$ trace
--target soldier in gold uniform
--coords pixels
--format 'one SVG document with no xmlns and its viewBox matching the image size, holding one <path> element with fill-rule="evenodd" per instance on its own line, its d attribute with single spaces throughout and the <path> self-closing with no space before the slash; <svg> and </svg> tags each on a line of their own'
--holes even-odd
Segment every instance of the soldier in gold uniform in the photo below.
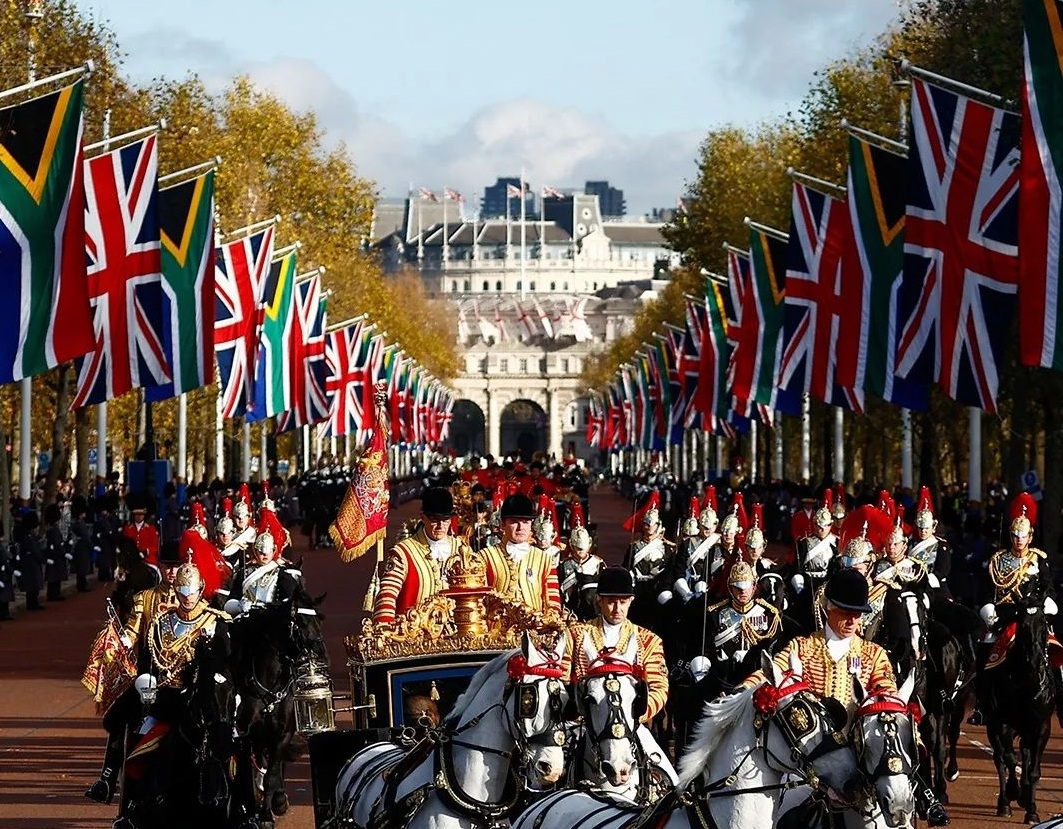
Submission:
<svg viewBox="0 0 1063 829">
<path fill-rule="evenodd" d="M 390 552 L 374 603 L 373 621 L 391 623 L 408 611 L 448 587 L 443 568 L 447 560 L 458 552 L 462 540 L 449 534 L 455 509 L 453 497 L 449 490 L 439 487 L 427 489 L 422 497 L 421 526 L 413 535 L 398 542 Z"/>
</svg>

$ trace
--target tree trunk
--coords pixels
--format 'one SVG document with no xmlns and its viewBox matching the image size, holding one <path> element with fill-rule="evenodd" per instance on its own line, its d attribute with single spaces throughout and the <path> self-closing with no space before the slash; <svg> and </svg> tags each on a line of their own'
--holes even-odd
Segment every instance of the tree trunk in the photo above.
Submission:
<svg viewBox="0 0 1063 829">
<path fill-rule="evenodd" d="M 932 493 L 938 493 L 940 489 L 940 478 L 938 464 L 938 442 L 933 415 L 930 408 L 919 416 L 921 437 L 920 444 L 920 471 L 919 480 L 912 482 L 916 485 L 927 485 Z"/>
<path fill-rule="evenodd" d="M 66 440 L 66 433 L 69 414 L 71 383 L 71 364 L 65 362 L 56 369 L 56 387 L 55 420 L 52 425 L 52 461 L 45 478 L 43 501 L 45 505 L 55 503 L 59 479 L 68 466 L 68 444 Z"/>
<path fill-rule="evenodd" d="M 4 493 L 0 500 L 0 522 L 2 522 L 3 535 L 4 541 L 9 541 L 11 537 L 12 524 L 11 519 L 11 499 L 8 495 L 12 492 L 11 477 L 11 468 L 10 463 L 11 455 L 6 448 L 12 436 L 4 427 L 0 426 L 0 493 Z"/>
<path fill-rule="evenodd" d="M 93 491 L 92 485 L 94 470 L 90 467 L 89 458 L 89 437 L 90 425 L 88 408 L 84 407 L 75 410 L 75 461 L 76 465 L 75 492 L 89 497 Z"/>
</svg>

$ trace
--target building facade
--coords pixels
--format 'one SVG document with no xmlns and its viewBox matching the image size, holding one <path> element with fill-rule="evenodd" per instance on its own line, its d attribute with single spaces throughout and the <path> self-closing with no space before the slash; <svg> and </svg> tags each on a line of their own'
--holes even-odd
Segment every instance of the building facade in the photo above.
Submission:
<svg viewBox="0 0 1063 829">
<path fill-rule="evenodd" d="M 390 219 L 373 223 L 382 232 L 373 242 L 387 271 L 417 268 L 429 295 L 450 304 L 457 342 L 464 361 L 462 372 L 450 381 L 456 396 L 449 444 L 456 453 L 530 457 L 540 451 L 559 461 L 566 456 L 586 457 L 590 450 L 585 440 L 587 397 L 580 378 L 587 361 L 632 328 L 637 310 L 659 294 L 675 261 L 662 236 L 661 224 L 603 220 L 597 196 L 575 194 L 543 200 L 543 217 L 533 220 L 441 221 L 426 227 L 423 213 L 416 219 L 417 200 L 408 200 L 402 220 L 392 204 Z"/>
</svg>

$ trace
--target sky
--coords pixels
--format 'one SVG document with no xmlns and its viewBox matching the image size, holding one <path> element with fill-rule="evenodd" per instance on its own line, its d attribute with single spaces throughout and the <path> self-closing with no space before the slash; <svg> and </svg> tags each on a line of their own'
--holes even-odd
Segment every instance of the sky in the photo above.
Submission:
<svg viewBox="0 0 1063 829">
<path fill-rule="evenodd" d="M 709 130 L 727 124 L 749 127 L 795 110 L 812 82 L 814 71 L 870 42 L 898 17 L 900 0 L 540 0 L 531 4 L 493 0 L 409 0 L 397 5 L 354 0 L 183 0 L 179 3 L 146 3 L 142 0 L 74 0 L 84 15 L 106 24 L 117 34 L 127 77 L 136 82 L 198 74 L 212 91 L 221 91 L 235 75 L 247 75 L 298 111 L 314 110 L 328 145 L 344 141 L 361 175 L 374 180 L 382 197 L 403 197 L 410 186 L 458 190 L 472 206 L 496 177 L 524 174 L 532 187 L 580 188 L 586 180 L 606 179 L 624 191 L 631 216 L 672 205 L 696 173 L 697 149 Z"/>
</svg>

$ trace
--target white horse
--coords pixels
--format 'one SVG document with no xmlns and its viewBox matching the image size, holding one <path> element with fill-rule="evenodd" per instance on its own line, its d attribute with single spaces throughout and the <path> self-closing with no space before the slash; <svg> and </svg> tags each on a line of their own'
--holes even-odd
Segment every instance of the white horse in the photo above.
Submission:
<svg viewBox="0 0 1063 829">
<path fill-rule="evenodd" d="M 479 670 L 440 728 L 407 753 L 390 743 L 371 744 L 353 757 L 342 769 L 336 783 L 337 825 L 367 828 L 370 824 L 431 829 L 472 829 L 488 822 L 504 822 L 521 797 L 525 776 L 532 786 L 551 786 L 564 774 L 566 733 L 562 715 L 569 699 L 561 667 L 565 639 L 561 636 L 558 653 L 541 654 L 526 633 L 521 649 L 502 654 Z"/>
<path fill-rule="evenodd" d="M 590 660 L 588 672 L 577 684 L 575 691 L 577 708 L 583 720 L 582 750 L 576 768 L 576 777 L 591 784 L 595 788 L 634 803 L 645 804 L 650 793 L 647 788 L 655 771 L 676 783 L 676 773 L 662 751 L 641 721 L 647 706 L 647 686 L 637 659 L 638 641 L 632 636 L 626 652 L 603 657 L 597 654 Z"/>
<path fill-rule="evenodd" d="M 782 672 L 769 659 L 765 659 L 765 671 L 770 680 L 763 685 L 707 704 L 689 747 L 679 762 L 679 786 L 690 805 L 681 804 L 679 792 L 661 798 L 653 807 L 653 825 L 670 829 L 711 825 L 724 829 L 758 829 L 772 825 L 785 777 L 794 775 L 815 781 L 816 787 L 831 799 L 851 802 L 859 786 L 855 757 L 847 742 L 840 737 L 835 717 L 794 671 Z M 646 810 L 623 806 L 590 792 L 562 791 L 551 795 L 530 807 L 513 823 L 513 829 L 570 829 L 574 826 L 592 826 L 596 829 L 620 829 Z"/>
</svg>

